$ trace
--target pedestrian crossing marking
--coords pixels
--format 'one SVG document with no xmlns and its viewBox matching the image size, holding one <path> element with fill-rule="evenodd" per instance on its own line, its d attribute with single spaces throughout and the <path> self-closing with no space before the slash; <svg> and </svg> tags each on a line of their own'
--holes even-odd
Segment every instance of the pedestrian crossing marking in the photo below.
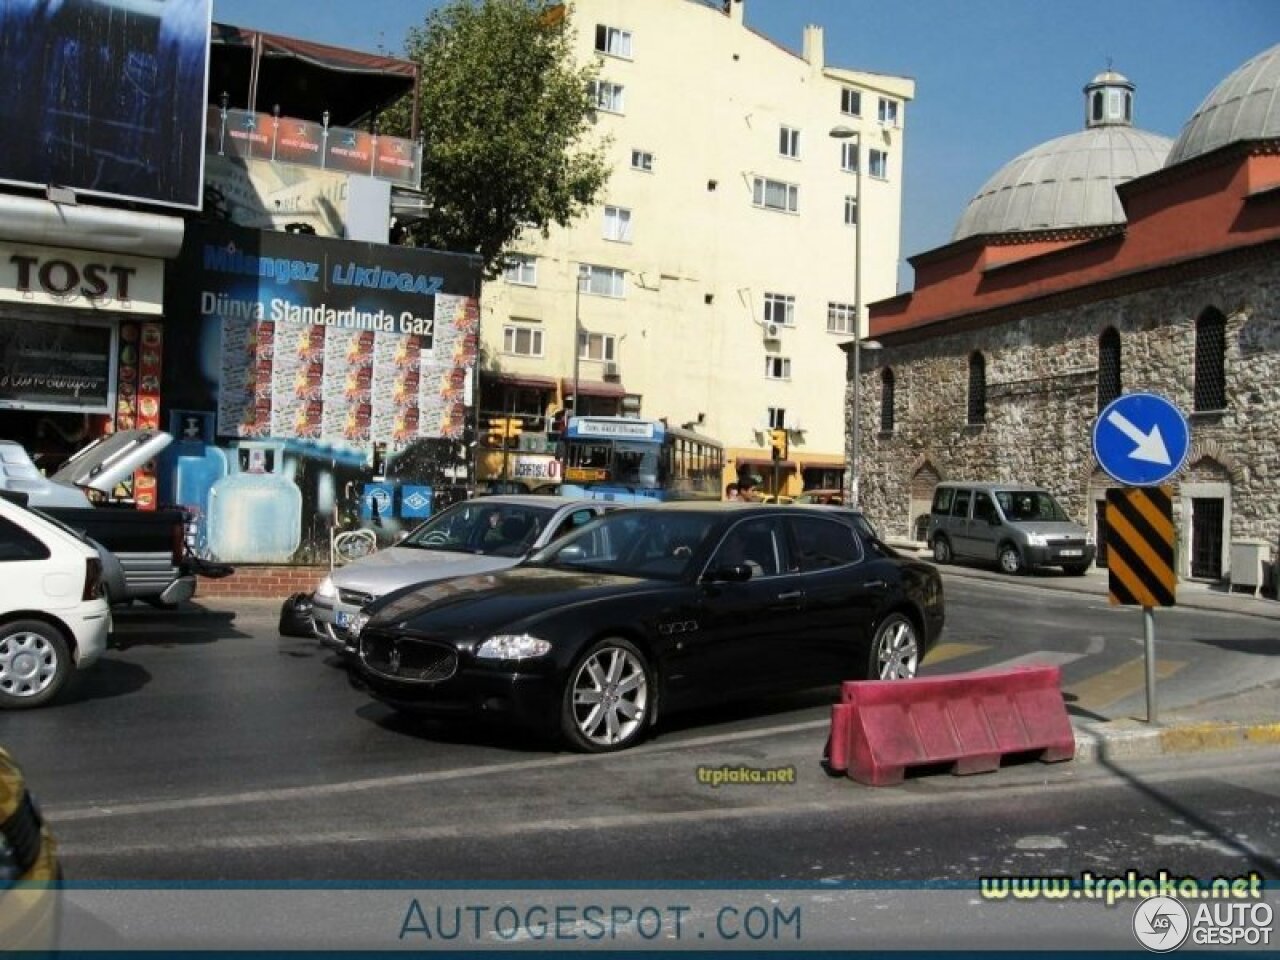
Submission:
<svg viewBox="0 0 1280 960">
<path fill-rule="evenodd" d="M 1071 705 L 1088 709 L 1100 709 L 1111 705 L 1145 688 L 1145 658 L 1138 657 L 1079 682 L 1064 686 L 1065 691 L 1076 699 L 1068 701 Z M 1156 660 L 1156 674 L 1158 679 L 1167 680 L 1187 666 L 1187 661 Z"/>
</svg>

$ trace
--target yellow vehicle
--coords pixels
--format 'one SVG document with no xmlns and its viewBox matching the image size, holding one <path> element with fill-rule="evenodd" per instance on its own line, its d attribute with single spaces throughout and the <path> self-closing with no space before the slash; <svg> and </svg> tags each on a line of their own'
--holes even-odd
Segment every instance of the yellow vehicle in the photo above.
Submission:
<svg viewBox="0 0 1280 960">
<path fill-rule="evenodd" d="M 0 948 L 6 951 L 45 951 L 53 949 L 57 925 L 60 870 L 56 856 L 56 845 L 27 789 L 21 772 L 8 753 L 0 748 Z"/>
</svg>

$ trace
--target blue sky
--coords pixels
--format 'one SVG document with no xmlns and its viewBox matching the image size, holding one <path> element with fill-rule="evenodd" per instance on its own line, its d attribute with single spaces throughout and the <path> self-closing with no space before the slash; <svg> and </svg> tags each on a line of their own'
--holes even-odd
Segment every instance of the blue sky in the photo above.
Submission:
<svg viewBox="0 0 1280 960">
<path fill-rule="evenodd" d="M 902 254 L 904 258 L 946 243 L 969 200 L 1005 162 L 1039 143 L 1083 128 L 1083 86 L 1109 63 L 1136 84 L 1135 122 L 1142 129 L 1172 137 L 1217 83 L 1253 55 L 1280 41 L 1280 0 L 903 0 L 897 4 L 864 0 L 745 0 L 747 24 L 798 52 L 805 23 L 823 25 L 827 60 L 830 65 L 912 77 L 917 82 L 916 99 L 907 109 Z M 221 21 L 369 51 L 401 52 L 407 27 L 421 22 L 438 0 L 250 0 L 214 0 L 214 17 Z M 911 287 L 910 267 L 899 270 L 903 289 Z"/>
</svg>

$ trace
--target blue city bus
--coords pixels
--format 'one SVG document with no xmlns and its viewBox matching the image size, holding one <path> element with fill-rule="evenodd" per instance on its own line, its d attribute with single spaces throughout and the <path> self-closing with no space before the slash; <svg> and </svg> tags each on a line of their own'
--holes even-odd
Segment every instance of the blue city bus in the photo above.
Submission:
<svg viewBox="0 0 1280 960">
<path fill-rule="evenodd" d="M 571 417 L 558 445 L 562 469 L 561 493 L 566 496 L 622 501 L 719 499 L 724 460 L 723 446 L 718 442 L 689 430 L 669 427 L 664 421 L 617 417 Z"/>
</svg>

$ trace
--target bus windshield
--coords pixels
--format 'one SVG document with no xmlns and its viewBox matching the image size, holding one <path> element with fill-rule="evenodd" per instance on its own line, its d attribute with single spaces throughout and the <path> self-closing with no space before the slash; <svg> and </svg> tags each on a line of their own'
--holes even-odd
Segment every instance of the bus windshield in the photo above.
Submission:
<svg viewBox="0 0 1280 960">
<path fill-rule="evenodd" d="M 663 421 L 607 417 L 572 418 L 559 447 L 564 469 L 561 490 L 565 496 L 584 496 L 616 500 L 693 499 L 718 499 L 724 460 L 723 449 L 718 442 L 687 430 L 670 428 Z"/>
</svg>

